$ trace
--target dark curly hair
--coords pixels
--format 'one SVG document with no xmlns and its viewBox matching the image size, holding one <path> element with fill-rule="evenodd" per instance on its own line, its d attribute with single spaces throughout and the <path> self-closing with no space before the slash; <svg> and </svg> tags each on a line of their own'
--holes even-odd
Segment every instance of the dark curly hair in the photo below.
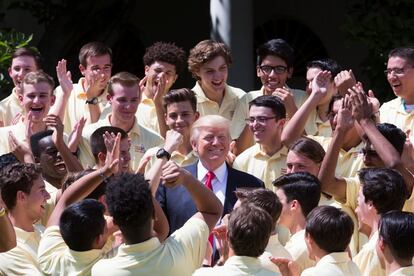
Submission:
<svg viewBox="0 0 414 276">
<path fill-rule="evenodd" d="M 41 176 L 41 170 L 39 166 L 34 164 L 22 163 L 15 163 L 3 168 L 0 172 L 0 185 L 1 195 L 4 202 L 6 206 L 9 210 L 15 207 L 16 201 L 16 196 L 18 191 L 22 191 L 27 194 L 29 194 L 33 185 L 33 181 Z"/>
<path fill-rule="evenodd" d="M 151 225 L 151 221 L 154 215 L 154 210 L 151 193 L 148 182 L 143 175 L 128 173 L 124 173 L 119 175 L 112 177 L 107 184 L 106 197 L 106 201 L 110 215 L 113 217 L 114 221 L 119 227 L 127 241 L 139 240 L 141 234 L 147 232 Z"/>
<path fill-rule="evenodd" d="M 157 42 L 147 48 L 143 58 L 144 65 L 149 66 L 155 62 L 158 61 L 166 62 L 175 66 L 176 72 L 178 75 L 182 72 L 185 66 L 186 58 L 186 54 L 184 50 L 173 43 L 161 42 Z"/>
</svg>

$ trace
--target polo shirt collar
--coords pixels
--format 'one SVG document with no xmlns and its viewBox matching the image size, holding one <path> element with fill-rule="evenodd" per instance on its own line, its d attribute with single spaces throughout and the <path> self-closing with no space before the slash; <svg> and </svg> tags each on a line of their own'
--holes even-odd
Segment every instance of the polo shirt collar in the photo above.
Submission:
<svg viewBox="0 0 414 276">
<path fill-rule="evenodd" d="M 282 156 L 286 156 L 288 152 L 288 149 L 284 146 L 282 146 L 282 148 L 271 156 L 269 157 L 265 152 L 261 150 L 260 144 L 256 143 L 254 146 L 255 148 L 255 152 L 254 156 L 264 156 L 269 158 L 269 160 L 278 159 Z"/>
<path fill-rule="evenodd" d="M 249 268 L 256 267 L 260 267 L 261 265 L 260 259 L 258 258 L 246 256 L 232 256 L 225 262 L 224 266 L 228 266 L 245 267 Z"/>
<path fill-rule="evenodd" d="M 345 263 L 351 260 L 347 252 L 335 252 L 326 255 L 319 260 L 318 265 L 320 264 L 327 263 L 335 264 L 338 263 Z"/>
<path fill-rule="evenodd" d="M 140 127 L 138 123 L 137 122 L 136 118 L 134 116 L 134 123 L 132 127 L 127 134 L 130 136 L 130 134 L 135 134 L 139 136 L 140 134 Z M 104 126 L 112 126 L 111 122 L 110 121 L 110 116 L 112 116 L 110 112 L 105 118 L 105 124 L 101 125 Z"/>
<path fill-rule="evenodd" d="M 127 255 L 137 253 L 144 253 L 152 251 L 159 247 L 161 244 L 158 239 L 159 238 L 153 237 L 148 240 L 140 243 L 128 245 L 124 243 L 118 248 L 118 254 L 121 255 Z"/>
</svg>

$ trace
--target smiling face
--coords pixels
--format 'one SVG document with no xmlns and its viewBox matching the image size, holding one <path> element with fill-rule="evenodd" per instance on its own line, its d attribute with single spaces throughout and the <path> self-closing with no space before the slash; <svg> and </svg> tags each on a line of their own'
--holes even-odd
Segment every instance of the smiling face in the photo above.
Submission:
<svg viewBox="0 0 414 276">
<path fill-rule="evenodd" d="M 49 193 L 45 189 L 45 183 L 40 175 L 35 179 L 33 180 L 33 184 L 29 194 L 23 193 L 24 207 L 27 216 L 30 220 L 34 222 L 40 219 L 45 213 L 45 208 L 46 202 L 50 197 Z"/>
<path fill-rule="evenodd" d="M 15 87 L 19 87 L 25 75 L 30 72 L 35 71 L 38 69 L 36 65 L 36 63 L 34 57 L 30 56 L 18 56 L 20 57 L 13 58 L 11 66 L 8 70 L 8 72 L 10 77 L 13 81 Z"/>
<path fill-rule="evenodd" d="M 39 142 L 39 148 L 40 156 L 39 161 L 43 174 L 56 179 L 63 179 L 67 173 L 67 169 L 65 164 L 52 139 L 52 136 L 48 136 L 43 138 Z"/>
<path fill-rule="evenodd" d="M 259 66 L 257 66 L 257 77 L 259 77 L 265 90 L 267 94 L 270 94 L 276 90 L 276 88 L 282 88 L 286 83 L 287 79 L 291 77 L 293 69 L 287 69 L 282 73 L 278 73 L 274 70 L 267 74 L 260 68 L 264 66 L 269 66 L 273 67 L 282 66 L 287 68 L 287 64 L 284 60 L 277 56 L 269 55 L 264 58 Z"/>
<path fill-rule="evenodd" d="M 200 160 L 206 169 L 213 171 L 224 163 L 228 154 L 230 145 L 230 137 L 228 129 L 222 127 L 210 126 L 205 126 L 200 128 L 200 132 L 197 141 L 191 141 L 193 149 L 198 155 Z"/>
<path fill-rule="evenodd" d="M 189 137 L 191 130 L 192 125 L 199 116 L 198 112 L 194 112 L 190 102 L 188 101 L 184 101 L 180 102 L 175 102 L 167 105 L 167 113 L 165 114 L 165 118 L 167 126 L 171 129 L 173 129 L 181 134 L 185 137 Z"/>
<path fill-rule="evenodd" d="M 317 177 L 318 176 L 319 168 L 320 165 L 316 163 L 312 160 L 305 156 L 292 150 L 290 150 L 288 154 L 286 159 L 287 169 L 287 173 L 306 172 L 307 172 Z"/>
<path fill-rule="evenodd" d="M 255 142 L 265 145 L 270 145 L 274 143 L 275 139 L 280 140 L 281 133 L 284 121 L 284 119 L 277 120 L 273 111 L 271 108 L 263 106 L 259 106 L 251 105 L 249 112 L 249 117 L 257 119 L 249 123 L 249 127 L 252 132 L 254 136 Z M 262 118 L 265 119 L 261 122 L 260 122 Z"/>
<path fill-rule="evenodd" d="M 124 124 L 129 124 L 134 121 L 137 109 L 140 99 L 139 87 L 138 84 L 131 86 L 125 86 L 119 83 L 112 84 L 113 95 L 109 97 L 109 101 L 111 105 L 112 109 L 112 115 L 115 120 Z"/>
<path fill-rule="evenodd" d="M 99 89 L 104 90 L 111 76 L 111 72 L 112 68 L 111 58 L 109 54 L 99 56 L 89 56 L 86 60 L 86 67 L 79 65 L 80 70 L 82 74 L 90 85 L 94 79 L 97 79 Z"/>
<path fill-rule="evenodd" d="M 227 79 L 228 75 L 228 66 L 223 56 L 218 56 L 213 59 L 203 64 L 200 68 L 196 74 L 200 79 L 199 81 L 202 89 L 208 93 L 223 93 Z"/>
<path fill-rule="evenodd" d="M 160 78 L 165 75 L 166 81 L 166 83 L 165 92 L 170 90 L 170 89 L 175 82 L 178 76 L 176 72 L 176 70 L 175 66 L 169 63 L 161 61 L 156 61 L 149 66 L 145 66 L 145 75 L 147 76 L 151 76 L 156 75 L 155 79 L 155 83 L 157 84 Z"/>
<path fill-rule="evenodd" d="M 409 64 L 407 60 L 401 57 L 394 56 L 389 58 L 387 66 L 387 70 L 390 70 L 390 73 L 387 74 L 387 79 L 395 95 L 404 99 L 409 99 L 412 101 L 414 94 L 414 70 L 413 65 Z M 413 104 L 412 102 L 409 104 Z"/>
<path fill-rule="evenodd" d="M 56 96 L 52 96 L 52 87 L 48 83 L 44 82 L 38 82 L 40 83 L 31 84 L 23 83 L 22 87 L 23 89 L 23 94 L 19 95 L 19 99 L 24 109 L 26 115 L 31 114 L 33 122 L 37 123 L 42 122 L 43 118 L 48 114 L 50 107 L 54 102 Z"/>
</svg>

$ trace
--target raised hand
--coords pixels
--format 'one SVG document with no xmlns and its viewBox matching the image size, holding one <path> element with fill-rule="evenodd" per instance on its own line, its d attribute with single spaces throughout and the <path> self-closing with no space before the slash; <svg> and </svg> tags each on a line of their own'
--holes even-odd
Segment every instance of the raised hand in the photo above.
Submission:
<svg viewBox="0 0 414 276">
<path fill-rule="evenodd" d="M 15 155 L 18 160 L 23 163 L 35 163 L 34 160 L 30 146 L 27 142 L 19 142 L 13 134 L 14 133 L 10 132 L 8 134 L 8 141 L 10 150 L 13 155 Z"/>
<path fill-rule="evenodd" d="M 282 100 L 286 109 L 286 114 L 287 112 L 288 117 L 292 117 L 294 113 L 295 113 L 297 109 L 296 105 L 294 101 L 293 93 L 286 87 L 285 86 L 282 88 L 277 88 L 272 94 L 272 95 L 277 97 Z"/>
<path fill-rule="evenodd" d="M 352 71 L 352 69 L 348 70 L 344 70 L 337 74 L 334 79 L 335 84 L 338 89 L 340 95 L 344 95 L 347 93 L 348 89 L 353 87 L 356 83 L 356 79 Z"/>
<path fill-rule="evenodd" d="M 354 120 L 352 115 L 351 108 L 352 108 L 349 95 L 346 95 L 344 99 L 342 100 L 342 104 L 338 112 L 338 113 L 336 121 L 336 127 L 335 129 L 341 130 L 346 132 L 347 131 L 352 128 L 354 124 Z"/>
<path fill-rule="evenodd" d="M 114 174 L 118 173 L 119 169 L 119 165 L 120 147 L 121 134 L 119 132 L 115 137 L 114 133 L 105 132 L 103 135 L 104 139 L 104 142 L 107 150 L 105 164 L 103 168 L 106 170 L 109 170 Z"/>
<path fill-rule="evenodd" d="M 52 114 L 48 114 L 43 120 L 47 127 L 54 130 L 53 134 L 52 135 L 52 139 L 57 148 L 64 143 L 63 138 L 63 131 L 64 127 L 63 124 L 60 119 L 59 116 Z"/>
<path fill-rule="evenodd" d="M 87 83 L 86 88 L 87 99 L 89 100 L 95 97 L 99 96 L 100 92 L 100 80 L 106 77 L 105 76 L 103 73 L 95 73 L 97 74 L 92 74 L 90 79 L 89 79 Z"/>
<path fill-rule="evenodd" d="M 169 187 L 173 187 L 180 183 L 183 183 L 183 177 L 185 177 L 186 171 L 182 168 L 172 161 L 168 161 L 162 168 L 161 178 L 166 186 Z"/>
<path fill-rule="evenodd" d="M 363 119 L 371 119 L 373 114 L 372 110 L 372 106 L 368 101 L 367 97 L 363 89 L 362 85 L 357 85 L 353 87 L 351 88 L 353 89 L 348 89 L 350 102 L 351 104 L 353 118 L 358 121 L 362 120 Z"/>
<path fill-rule="evenodd" d="M 289 259 L 285 258 L 281 258 L 275 257 L 271 256 L 273 257 L 269 257 L 270 261 L 276 265 L 278 266 L 280 273 L 284 276 L 299 276 L 300 274 L 298 264 L 293 261 Z"/>
<path fill-rule="evenodd" d="M 82 136 L 82 132 L 86 122 L 86 118 L 82 117 L 80 119 L 75 125 L 72 131 L 69 136 L 68 141 L 68 148 L 69 148 L 71 152 L 76 152 L 78 148 L 79 143 Z"/>
<path fill-rule="evenodd" d="M 325 97 L 327 95 L 328 91 L 328 86 L 331 79 L 331 73 L 328 71 L 322 71 L 317 74 L 317 75 L 312 81 L 311 88 L 312 86 L 312 91 L 311 96 L 317 97 L 321 99 Z"/>
<path fill-rule="evenodd" d="M 170 153 L 170 154 L 178 149 L 179 145 L 181 145 L 183 141 L 183 135 L 178 132 L 172 129 L 166 132 L 166 137 L 164 147 L 164 149 Z"/>
<path fill-rule="evenodd" d="M 71 77 L 71 72 L 67 70 L 67 61 L 64 59 L 60 60 L 62 61 L 58 61 L 58 63 L 56 67 L 56 71 L 58 79 L 59 82 L 62 89 L 63 93 L 68 94 L 70 94 L 73 89 L 73 85 Z"/>
</svg>

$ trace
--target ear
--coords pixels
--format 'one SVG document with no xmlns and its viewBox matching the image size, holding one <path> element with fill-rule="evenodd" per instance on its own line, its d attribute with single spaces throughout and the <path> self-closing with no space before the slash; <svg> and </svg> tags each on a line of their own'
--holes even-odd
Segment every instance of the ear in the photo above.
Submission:
<svg viewBox="0 0 414 276">
<path fill-rule="evenodd" d="M 12 71 L 11 67 L 10 66 L 8 69 L 8 73 L 11 79 Z"/>
<path fill-rule="evenodd" d="M 53 106 L 55 102 L 56 98 L 56 96 L 54 95 L 52 95 L 50 99 L 50 105 Z M 53 91 L 51 92 L 53 93 Z"/>
<path fill-rule="evenodd" d="M 256 72 L 258 78 L 259 76 L 259 79 L 262 75 L 262 73 L 260 69 L 259 65 L 256 66 Z"/>
<path fill-rule="evenodd" d="M 286 119 L 284 118 L 280 119 L 279 118 L 278 122 L 277 122 L 280 128 L 283 128 L 286 122 Z"/>
<path fill-rule="evenodd" d="M 27 196 L 27 194 L 20 190 L 18 192 L 17 190 L 16 197 L 16 205 L 17 203 L 18 202 L 22 202 L 26 200 Z"/>
<path fill-rule="evenodd" d="M 382 237 L 379 237 L 377 244 L 379 249 L 382 251 L 380 252 L 384 252 L 386 246 L 384 241 Z"/>
<path fill-rule="evenodd" d="M 290 209 L 293 210 L 299 210 L 300 207 L 301 209 L 300 204 L 296 199 L 295 201 L 295 199 L 291 201 L 290 204 Z"/>
<path fill-rule="evenodd" d="M 147 65 L 145 65 L 144 70 L 145 75 L 147 76 L 149 72 L 150 67 Z"/>
<path fill-rule="evenodd" d="M 21 93 L 19 93 L 18 96 L 19 101 L 22 106 L 23 104 L 23 94 Z"/>
<path fill-rule="evenodd" d="M 293 67 L 289 68 L 288 67 L 287 73 L 288 71 L 288 79 L 292 77 L 293 73 Z"/>
<path fill-rule="evenodd" d="M 176 73 L 171 84 L 171 86 L 175 83 L 178 77 L 178 73 L 177 75 Z"/>
<path fill-rule="evenodd" d="M 195 121 L 199 119 L 200 115 L 200 114 L 197 110 L 195 113 Z"/>
<path fill-rule="evenodd" d="M 190 141 L 192 148 L 195 153 L 198 153 L 197 146 L 197 142 L 192 139 L 190 139 Z"/>
<path fill-rule="evenodd" d="M 102 152 L 99 152 L 98 154 L 98 158 L 99 162 L 104 163 L 105 163 L 106 158 L 106 154 Z"/>
<path fill-rule="evenodd" d="M 110 105 L 112 102 L 112 96 L 108 94 L 107 97 L 107 99 Z"/>
<path fill-rule="evenodd" d="M 79 69 L 82 75 L 85 76 L 85 73 L 86 69 L 81 63 L 79 66 Z"/>
</svg>

